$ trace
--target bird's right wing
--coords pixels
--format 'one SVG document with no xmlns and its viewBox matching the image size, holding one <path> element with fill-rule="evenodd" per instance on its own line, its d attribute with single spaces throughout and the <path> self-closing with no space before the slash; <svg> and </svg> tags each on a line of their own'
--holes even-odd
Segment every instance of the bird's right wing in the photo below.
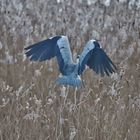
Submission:
<svg viewBox="0 0 140 140">
<path fill-rule="evenodd" d="M 58 63 L 60 72 L 63 74 L 65 74 L 65 70 L 64 68 L 67 64 L 71 64 L 73 61 L 68 39 L 66 36 L 56 36 L 51 38 L 50 38 L 35 44 L 28 47 L 24 49 L 25 51 L 26 56 L 32 61 L 43 61 L 48 60 L 56 56 L 57 58 Z"/>
<path fill-rule="evenodd" d="M 81 55 L 80 54 L 79 66 L 78 73 L 79 75 L 83 73 L 82 72 L 86 69 L 85 68 L 86 65 L 93 70 L 98 74 L 101 74 L 101 76 L 104 76 L 105 74 L 109 76 L 109 74 L 115 72 L 116 68 L 117 69 L 116 67 L 111 60 L 104 51 L 101 47 L 99 43 L 98 42 L 94 40 L 92 40 L 88 41 L 88 42 L 84 48 L 84 49 Z"/>
</svg>

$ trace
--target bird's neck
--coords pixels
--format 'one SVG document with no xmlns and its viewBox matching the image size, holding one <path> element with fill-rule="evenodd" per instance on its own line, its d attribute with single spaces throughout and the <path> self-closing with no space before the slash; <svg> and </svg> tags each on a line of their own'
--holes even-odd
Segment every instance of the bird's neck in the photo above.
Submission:
<svg viewBox="0 0 140 140">
<path fill-rule="evenodd" d="M 79 62 L 79 58 L 76 59 L 76 64 L 80 63 Z"/>
</svg>

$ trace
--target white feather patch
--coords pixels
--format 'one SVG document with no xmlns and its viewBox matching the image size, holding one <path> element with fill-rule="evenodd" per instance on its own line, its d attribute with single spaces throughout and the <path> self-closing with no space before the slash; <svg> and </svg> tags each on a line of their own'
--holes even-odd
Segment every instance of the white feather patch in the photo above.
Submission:
<svg viewBox="0 0 140 140">
<path fill-rule="evenodd" d="M 83 51 L 81 55 L 80 56 L 80 65 L 81 65 L 84 59 L 89 52 L 95 48 L 95 46 L 93 42 L 95 41 L 93 40 L 91 40 L 87 42 L 86 46 L 85 46 Z"/>
<path fill-rule="evenodd" d="M 72 60 L 72 56 L 69 43 L 68 38 L 66 36 L 62 36 L 57 42 L 58 46 L 60 50 L 60 52 L 61 54 L 65 64 L 69 64 L 73 62 Z"/>
</svg>

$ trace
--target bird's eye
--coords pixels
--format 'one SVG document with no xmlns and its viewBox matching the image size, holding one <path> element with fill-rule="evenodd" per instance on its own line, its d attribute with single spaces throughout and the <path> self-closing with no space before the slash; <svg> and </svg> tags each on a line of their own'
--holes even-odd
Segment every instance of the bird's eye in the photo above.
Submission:
<svg viewBox="0 0 140 140">
<path fill-rule="evenodd" d="M 77 55 L 77 58 L 81 57 L 79 56 L 81 55 Z"/>
<path fill-rule="evenodd" d="M 64 49 L 64 46 L 63 46 L 59 49 Z"/>
</svg>

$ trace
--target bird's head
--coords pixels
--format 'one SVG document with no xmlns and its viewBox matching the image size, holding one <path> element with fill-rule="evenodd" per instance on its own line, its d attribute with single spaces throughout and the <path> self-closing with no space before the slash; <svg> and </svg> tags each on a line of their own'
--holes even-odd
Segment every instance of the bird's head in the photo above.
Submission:
<svg viewBox="0 0 140 140">
<path fill-rule="evenodd" d="M 77 65 L 79 63 L 80 55 L 77 55 L 76 61 Z"/>
</svg>

